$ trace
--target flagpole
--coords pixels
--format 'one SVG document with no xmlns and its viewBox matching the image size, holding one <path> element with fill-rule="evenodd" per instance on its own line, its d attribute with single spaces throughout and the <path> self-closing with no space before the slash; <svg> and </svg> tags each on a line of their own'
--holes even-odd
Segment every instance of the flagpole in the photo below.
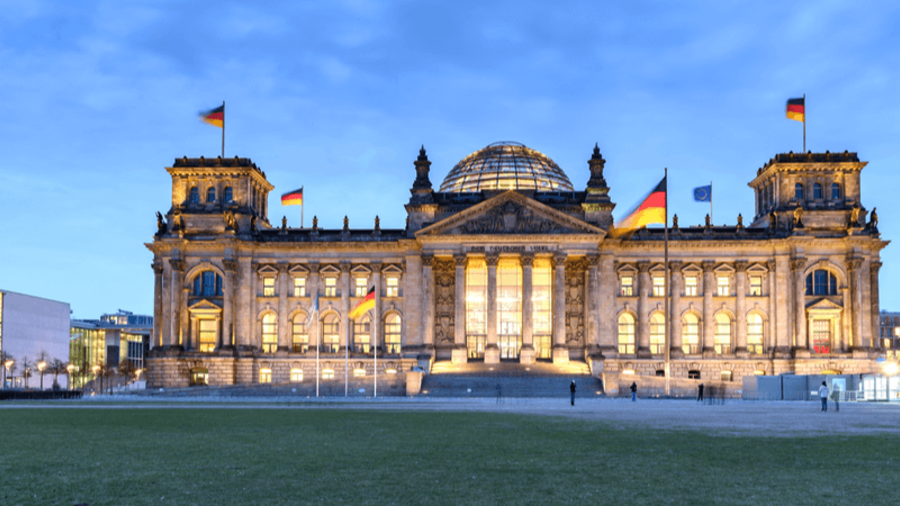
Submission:
<svg viewBox="0 0 900 506">
<path fill-rule="evenodd" d="M 225 156 L 224 154 L 225 140 L 225 102 L 223 99 L 223 106 L 222 104 L 223 109 L 222 134 L 222 157 L 224 160 Z"/>
<path fill-rule="evenodd" d="M 348 373 L 349 363 L 350 329 L 353 325 L 352 321 L 348 321 L 348 324 L 345 330 L 345 397 L 349 397 L 349 377 Z"/>
<path fill-rule="evenodd" d="M 668 255 L 668 191 L 667 168 L 665 168 L 665 208 L 664 241 L 664 252 L 665 274 L 664 282 L 665 300 L 665 337 L 664 341 L 665 353 L 665 391 L 666 397 L 670 397 L 670 330 L 671 308 L 670 287 L 669 276 L 670 278 Z"/>
<path fill-rule="evenodd" d="M 804 92 L 803 97 L 803 153 L 807 153 L 806 146 L 806 126 L 807 110 L 805 100 L 806 96 Z"/>
<path fill-rule="evenodd" d="M 305 195 L 303 195 L 303 186 L 301 186 L 301 227 L 299 228 L 303 229 L 303 225 L 304 221 L 303 216 L 304 218 L 303 212 L 304 214 L 304 205 Z"/>
<path fill-rule="evenodd" d="M 317 336 L 316 343 L 316 397 L 319 398 L 320 382 L 320 344 L 318 314 L 318 309 L 317 306 L 314 312 L 314 314 L 316 325 L 316 332 Z M 318 304 L 317 305 L 318 298 L 318 294 L 316 294 L 316 307 Z"/>
<path fill-rule="evenodd" d="M 374 325 L 373 333 L 374 345 L 373 351 L 374 355 L 374 397 L 377 398 L 377 329 L 379 325 L 379 320 L 376 314 L 374 319 L 373 317 Z M 374 307 L 373 312 L 374 314 Z"/>
<path fill-rule="evenodd" d="M 713 211 L 712 190 L 712 182 L 710 182 L 710 190 L 709 194 L 710 200 L 710 223 L 712 224 L 714 223 L 713 218 Z"/>
</svg>

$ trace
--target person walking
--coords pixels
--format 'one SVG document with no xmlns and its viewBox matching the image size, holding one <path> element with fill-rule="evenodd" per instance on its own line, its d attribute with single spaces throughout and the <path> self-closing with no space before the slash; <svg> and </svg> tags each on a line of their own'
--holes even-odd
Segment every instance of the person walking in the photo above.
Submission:
<svg viewBox="0 0 900 506">
<path fill-rule="evenodd" d="M 701 382 L 698 387 L 698 396 L 697 401 L 699 402 L 703 402 L 704 386 Z"/>
<path fill-rule="evenodd" d="M 831 392 L 830 396 L 834 402 L 835 406 L 835 411 L 839 413 L 839 406 L 840 394 L 841 390 L 839 384 L 833 383 Z"/>
<path fill-rule="evenodd" d="M 572 381 L 569 388 L 570 388 L 571 398 L 571 405 L 574 406 L 575 395 L 576 391 L 576 385 L 575 380 L 572 380 Z"/>
<path fill-rule="evenodd" d="M 631 399 L 634 403 L 636 400 L 636 393 L 637 387 L 636 382 L 633 382 L 631 386 L 630 385 L 631 395 Z"/>
<path fill-rule="evenodd" d="M 827 410 L 827 403 L 829 392 L 828 388 L 824 380 L 818 390 L 819 396 L 821 400 L 821 411 L 826 412 Z"/>
</svg>

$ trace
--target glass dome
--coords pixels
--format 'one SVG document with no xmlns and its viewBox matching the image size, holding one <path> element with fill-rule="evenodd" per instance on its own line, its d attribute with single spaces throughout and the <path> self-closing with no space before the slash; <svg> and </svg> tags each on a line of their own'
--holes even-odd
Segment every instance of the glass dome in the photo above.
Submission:
<svg viewBox="0 0 900 506">
<path fill-rule="evenodd" d="M 574 191 L 573 186 L 565 174 L 555 162 L 541 153 L 516 142 L 497 142 L 469 155 L 456 164 L 446 177 L 440 187 L 440 192 L 478 192 L 484 190 L 507 190 Z"/>
</svg>

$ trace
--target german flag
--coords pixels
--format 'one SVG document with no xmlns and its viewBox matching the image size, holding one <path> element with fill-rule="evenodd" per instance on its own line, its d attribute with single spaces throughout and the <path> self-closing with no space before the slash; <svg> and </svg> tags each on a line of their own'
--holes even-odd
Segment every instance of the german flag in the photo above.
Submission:
<svg viewBox="0 0 900 506">
<path fill-rule="evenodd" d="M 299 189 L 291 192 L 286 193 L 281 196 L 281 202 L 283 206 L 294 205 L 302 205 L 303 199 L 303 186 Z"/>
<path fill-rule="evenodd" d="M 665 215 L 666 205 L 666 178 L 664 177 L 659 183 L 638 205 L 631 209 L 627 216 L 614 225 L 616 229 L 635 229 L 643 227 L 650 224 L 665 224 L 666 219 Z"/>
<path fill-rule="evenodd" d="M 349 315 L 349 319 L 355 319 L 367 312 L 375 307 L 375 289 L 373 285 L 369 290 L 367 294 L 354 308 Z"/>
<path fill-rule="evenodd" d="M 805 97 L 803 98 L 796 98 L 787 100 L 786 112 L 786 116 L 788 119 L 805 122 Z"/>
<path fill-rule="evenodd" d="M 222 128 L 224 128 L 224 103 L 223 105 L 213 109 L 205 111 L 199 113 L 199 118 L 206 123 Z"/>
</svg>

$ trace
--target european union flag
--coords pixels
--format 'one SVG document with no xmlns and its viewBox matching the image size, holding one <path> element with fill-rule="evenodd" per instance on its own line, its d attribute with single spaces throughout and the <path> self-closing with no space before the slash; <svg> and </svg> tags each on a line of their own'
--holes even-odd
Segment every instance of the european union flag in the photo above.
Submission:
<svg viewBox="0 0 900 506">
<path fill-rule="evenodd" d="M 712 186 L 710 185 L 695 188 L 693 191 L 694 200 L 698 202 L 710 202 L 712 193 Z"/>
</svg>

